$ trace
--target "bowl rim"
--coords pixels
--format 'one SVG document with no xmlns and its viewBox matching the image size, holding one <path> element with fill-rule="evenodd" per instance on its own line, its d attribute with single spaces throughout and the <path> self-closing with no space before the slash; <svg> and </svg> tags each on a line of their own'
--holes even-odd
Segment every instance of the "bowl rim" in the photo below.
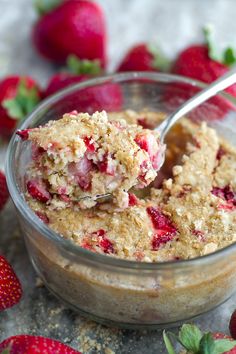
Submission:
<svg viewBox="0 0 236 354">
<path fill-rule="evenodd" d="M 212 253 L 191 259 L 177 260 L 161 262 L 144 262 L 122 259 L 93 252 L 83 248 L 71 241 L 64 238 L 48 227 L 45 223 L 41 222 L 34 212 L 28 205 L 25 200 L 22 193 L 17 185 L 14 172 L 13 163 L 14 158 L 17 148 L 21 141 L 20 137 L 15 134 L 13 134 L 7 150 L 6 163 L 6 179 L 10 195 L 16 207 L 24 218 L 44 237 L 55 242 L 58 246 L 76 256 L 79 256 L 91 262 L 105 265 L 110 267 L 121 268 L 128 270 L 144 270 L 151 271 L 155 270 L 168 271 L 171 269 L 180 270 L 199 266 L 212 263 L 228 255 L 234 250 L 236 250 L 236 242 Z M 18 129 L 26 129 L 37 114 L 57 101 L 65 96 L 78 90 L 92 86 L 111 82 L 116 83 L 124 81 L 131 81 L 135 79 L 149 79 L 158 83 L 185 83 L 194 87 L 203 88 L 207 86 L 205 83 L 185 77 L 177 75 L 152 72 L 128 72 L 124 73 L 117 73 L 87 80 L 70 86 L 49 97 L 41 102 L 26 118 L 19 126 Z M 236 99 L 225 92 L 217 95 L 224 97 L 236 106 Z"/>
</svg>

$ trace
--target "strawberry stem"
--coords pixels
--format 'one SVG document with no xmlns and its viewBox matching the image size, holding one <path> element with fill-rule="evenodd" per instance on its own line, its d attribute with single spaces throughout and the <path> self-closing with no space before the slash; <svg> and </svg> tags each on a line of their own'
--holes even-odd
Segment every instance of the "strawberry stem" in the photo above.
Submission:
<svg viewBox="0 0 236 354">
<path fill-rule="evenodd" d="M 50 12 L 56 8 L 56 7 L 60 5 L 61 1 L 62 0 L 35 0 L 35 6 L 37 13 L 41 16 L 42 16 Z"/>
<path fill-rule="evenodd" d="M 83 74 L 96 75 L 100 74 L 102 70 L 101 68 L 100 61 L 98 60 L 90 60 L 84 59 L 86 60 L 81 60 L 75 55 L 69 55 L 67 59 L 67 67 L 72 74 L 78 75 Z"/>
<path fill-rule="evenodd" d="M 170 69 L 171 63 L 169 59 L 164 55 L 162 50 L 158 47 L 151 44 L 147 46 L 149 47 L 148 48 L 149 52 L 152 54 L 154 59 L 153 60 L 152 65 L 154 69 L 158 69 L 164 72 L 166 72 Z"/>
<path fill-rule="evenodd" d="M 29 88 L 28 88 L 24 79 L 21 79 L 18 85 L 16 96 L 13 98 L 4 100 L 2 104 L 5 109 L 6 109 L 9 116 L 14 119 L 18 119 L 20 120 L 30 113 L 31 113 L 35 106 L 39 103 L 40 99 L 37 89 L 35 87 Z"/>
</svg>

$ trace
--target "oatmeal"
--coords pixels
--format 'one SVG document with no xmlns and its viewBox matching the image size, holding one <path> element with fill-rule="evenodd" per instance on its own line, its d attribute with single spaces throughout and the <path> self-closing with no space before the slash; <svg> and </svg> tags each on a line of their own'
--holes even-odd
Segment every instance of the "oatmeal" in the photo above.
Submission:
<svg viewBox="0 0 236 354">
<path fill-rule="evenodd" d="M 79 202 L 79 198 L 90 196 L 91 198 L 108 193 L 113 193 L 120 208 L 128 207 L 129 199 L 127 191 L 134 186 L 139 189 L 148 186 L 155 178 L 162 162 L 164 150 L 157 133 L 144 128 L 136 124 L 128 124 L 124 119 L 114 120 L 108 120 L 106 112 L 96 112 L 91 116 L 86 113 L 79 113 L 74 111 L 64 115 L 60 120 L 52 121 L 41 127 L 18 132 L 19 135 L 32 143 L 32 162 L 27 175 L 27 190 L 32 197 L 52 209 L 62 209 L 72 207 L 76 204 L 79 208 L 86 208 L 94 206 L 97 202 L 93 199 L 85 199 Z"/>
<path fill-rule="evenodd" d="M 134 190 L 128 193 L 128 207 L 122 210 L 117 210 L 116 206 L 107 203 L 98 205 L 90 209 L 82 210 L 74 203 L 57 207 L 46 201 L 33 197 L 29 190 L 27 199 L 30 206 L 41 219 L 64 238 L 71 240 L 78 245 L 94 252 L 124 259 L 149 262 L 159 262 L 193 258 L 211 253 L 236 241 L 236 180 L 235 176 L 236 164 L 236 150 L 221 139 L 216 132 L 204 123 L 199 126 L 192 123 L 186 119 L 182 119 L 170 132 L 167 137 L 166 161 L 158 176 L 146 196 L 139 194 Z M 153 127 L 164 117 L 160 114 L 149 112 L 136 113 L 132 111 L 113 113 L 108 116 L 114 127 L 124 126 L 126 130 L 135 129 L 135 137 L 139 131 L 135 124 L 141 124 L 145 127 Z M 46 149 L 51 138 L 47 141 L 40 141 L 41 134 L 35 129 L 28 134 L 30 139 L 38 144 L 41 148 Z M 129 186 L 140 178 L 140 170 L 126 168 Z M 48 193 L 57 192 L 57 186 L 52 184 Z M 141 151 L 142 156 L 150 161 L 150 154 Z M 49 175 L 46 171 L 43 179 L 49 179 Z M 83 150 L 88 151 L 82 141 Z M 92 132 L 88 131 L 86 136 L 91 136 Z M 39 164 L 45 163 L 45 160 L 39 160 Z M 141 134 L 146 131 L 140 128 Z M 103 178 L 110 178 L 105 174 Z M 55 163 L 52 170 L 55 172 Z M 137 146 L 135 151 L 140 151 Z M 90 143 L 96 143 L 96 139 Z M 75 163 L 72 156 L 71 161 Z M 139 160 L 137 166 L 141 165 Z"/>
</svg>

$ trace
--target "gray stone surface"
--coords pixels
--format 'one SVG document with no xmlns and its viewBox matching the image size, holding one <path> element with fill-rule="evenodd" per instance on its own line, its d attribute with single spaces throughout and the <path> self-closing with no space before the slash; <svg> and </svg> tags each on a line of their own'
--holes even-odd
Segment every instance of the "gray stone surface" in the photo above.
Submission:
<svg viewBox="0 0 236 354">
<path fill-rule="evenodd" d="M 107 353 L 106 348 L 112 349 L 117 353 L 131 353 L 135 354 L 144 353 L 152 354 L 165 353 L 161 337 L 161 331 L 143 332 L 127 330 L 118 330 L 102 326 L 86 320 L 65 307 L 50 294 L 48 290 L 43 287 L 36 287 L 37 277 L 29 261 L 21 234 L 11 201 L 0 215 L 0 253 L 5 254 L 14 267 L 23 285 L 24 295 L 21 302 L 13 308 L 0 314 L 0 340 L 15 334 L 25 333 L 43 335 L 58 339 L 85 353 Z M 201 26 L 207 22 L 214 23 L 217 27 L 216 34 L 219 39 L 219 45 L 223 46 L 226 42 L 232 42 L 236 46 L 235 34 L 236 30 L 236 0 L 118 0 L 114 1 L 106 0 L 99 0 L 105 11 L 108 19 L 110 70 L 114 68 L 126 50 L 135 42 L 146 40 L 156 42 L 163 46 L 166 53 L 172 57 L 188 43 L 201 40 Z M 26 73 L 31 74 L 43 84 L 54 69 L 52 65 L 39 58 L 33 50 L 29 39 L 31 25 L 35 18 L 31 0 L 0 0 L 0 76 L 2 77 L 8 73 Z M 228 331 L 228 322 L 231 312 L 235 307 L 236 295 L 220 307 L 196 321 L 203 329 Z M 4 165 L 5 147 L 0 148 L 0 166 Z M 101 347 L 87 343 L 89 338 L 101 343 Z"/>
</svg>

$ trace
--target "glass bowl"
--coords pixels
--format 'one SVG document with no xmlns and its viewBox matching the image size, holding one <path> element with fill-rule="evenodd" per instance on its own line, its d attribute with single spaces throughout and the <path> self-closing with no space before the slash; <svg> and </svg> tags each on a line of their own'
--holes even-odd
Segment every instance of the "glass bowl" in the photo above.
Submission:
<svg viewBox="0 0 236 354">
<path fill-rule="evenodd" d="M 27 204 L 24 198 L 25 187 L 24 174 L 30 159 L 30 151 L 25 142 L 15 135 L 10 142 L 6 167 L 8 187 L 17 211 L 30 258 L 36 271 L 46 285 L 53 293 L 70 307 L 86 316 L 101 323 L 128 328 L 151 328 L 171 326 L 194 317 L 212 309 L 229 298 L 236 288 L 236 274 L 235 270 L 236 254 L 236 245 L 234 244 L 216 252 L 199 258 L 159 263 L 148 263 L 124 260 L 94 253 L 82 248 L 63 238 L 41 222 Z M 205 85 L 186 78 L 163 74 L 142 72 L 119 74 L 98 78 L 74 85 L 47 99 L 22 123 L 20 130 L 46 123 L 49 119 L 57 119 L 64 113 L 82 107 L 90 112 L 99 109 L 106 109 L 110 111 L 121 109 L 139 110 L 145 108 L 154 111 L 170 112 Z M 234 102 L 230 96 L 223 94 L 202 105 L 189 115 L 193 118 L 199 120 L 208 118 L 218 131 L 236 144 L 236 132 L 231 130 L 230 120 L 236 118 Z M 122 95 L 117 102 L 117 94 L 109 96 L 110 89 L 115 87 Z M 100 91 L 100 99 L 96 101 L 91 93 L 94 89 Z M 103 99 L 104 105 L 99 106 Z"/>
</svg>

